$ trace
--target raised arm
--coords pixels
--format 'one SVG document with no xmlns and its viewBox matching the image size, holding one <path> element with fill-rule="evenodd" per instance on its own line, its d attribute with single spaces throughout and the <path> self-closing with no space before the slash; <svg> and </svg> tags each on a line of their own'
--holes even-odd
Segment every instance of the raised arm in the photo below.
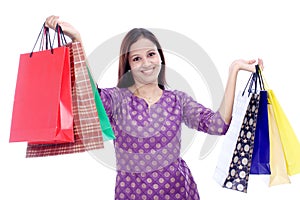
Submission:
<svg viewBox="0 0 300 200">
<path fill-rule="evenodd" d="M 255 72 L 256 68 L 255 67 L 256 60 L 236 60 L 230 65 L 228 78 L 225 90 L 223 99 L 220 106 L 219 111 L 222 117 L 227 124 L 229 124 L 231 120 L 232 114 L 233 106 L 235 95 L 236 84 L 238 72 L 241 70 L 243 70 L 251 72 Z M 258 65 L 259 65 L 262 70 L 263 68 L 263 61 L 260 59 L 258 59 Z"/>
</svg>

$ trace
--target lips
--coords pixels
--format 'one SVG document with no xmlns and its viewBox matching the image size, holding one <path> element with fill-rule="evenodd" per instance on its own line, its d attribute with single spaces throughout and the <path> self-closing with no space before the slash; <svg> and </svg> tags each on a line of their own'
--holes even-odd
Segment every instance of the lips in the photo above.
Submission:
<svg viewBox="0 0 300 200">
<path fill-rule="evenodd" d="M 141 72 L 146 75 L 150 75 L 154 72 L 155 68 L 156 67 L 150 67 L 152 68 L 142 69 Z"/>
</svg>

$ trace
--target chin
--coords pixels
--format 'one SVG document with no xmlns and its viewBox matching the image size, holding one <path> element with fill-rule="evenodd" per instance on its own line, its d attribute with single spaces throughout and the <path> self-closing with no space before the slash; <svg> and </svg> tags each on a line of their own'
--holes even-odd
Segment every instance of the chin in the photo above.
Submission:
<svg viewBox="0 0 300 200">
<path fill-rule="evenodd" d="M 156 80 L 151 80 L 147 81 L 141 82 L 146 85 L 154 84 L 158 84 L 158 81 Z"/>
</svg>

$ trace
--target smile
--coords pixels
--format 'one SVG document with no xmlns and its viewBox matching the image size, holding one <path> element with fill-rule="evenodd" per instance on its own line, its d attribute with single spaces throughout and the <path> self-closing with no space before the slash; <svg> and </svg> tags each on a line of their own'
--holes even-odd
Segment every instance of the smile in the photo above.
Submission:
<svg viewBox="0 0 300 200">
<path fill-rule="evenodd" d="M 153 67 L 146 69 L 140 71 L 144 74 L 147 75 L 151 75 L 155 69 L 155 67 Z"/>
</svg>

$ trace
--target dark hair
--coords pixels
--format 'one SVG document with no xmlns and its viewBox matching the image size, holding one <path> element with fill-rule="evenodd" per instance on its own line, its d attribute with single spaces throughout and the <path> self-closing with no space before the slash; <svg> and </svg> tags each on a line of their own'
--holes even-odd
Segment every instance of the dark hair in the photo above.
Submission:
<svg viewBox="0 0 300 200">
<path fill-rule="evenodd" d="M 155 44 L 157 48 L 162 62 L 161 63 L 161 70 L 158 76 L 158 85 L 161 89 L 165 89 L 166 82 L 165 75 L 165 61 L 163 52 L 161 46 L 158 41 L 158 40 L 154 34 L 148 30 L 147 30 L 143 28 L 135 28 L 131 30 L 125 35 L 120 48 L 119 66 L 118 75 L 118 82 L 117 87 L 121 88 L 125 88 L 133 85 L 134 84 L 134 80 L 130 71 L 130 67 L 128 59 L 130 48 L 133 43 L 137 42 L 138 39 L 143 38 L 149 39 L 149 40 Z"/>
</svg>

